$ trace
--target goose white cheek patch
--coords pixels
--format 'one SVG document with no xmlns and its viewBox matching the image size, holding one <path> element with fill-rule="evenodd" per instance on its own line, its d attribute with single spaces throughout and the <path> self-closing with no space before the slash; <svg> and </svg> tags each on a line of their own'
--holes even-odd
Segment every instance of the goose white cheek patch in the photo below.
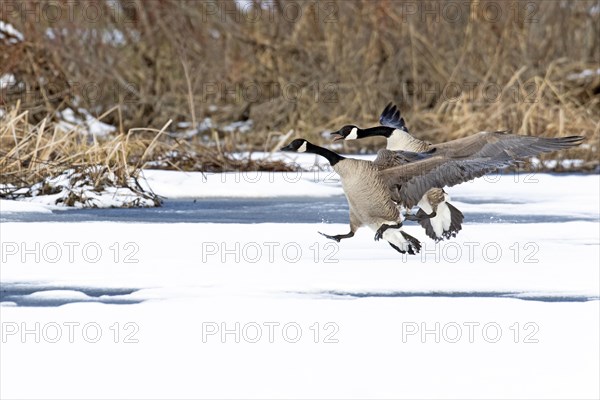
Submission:
<svg viewBox="0 0 600 400">
<path fill-rule="evenodd" d="M 358 128 L 354 127 L 346 138 L 346 140 L 353 140 L 357 139 L 357 129 Z"/>
<path fill-rule="evenodd" d="M 297 152 L 306 152 L 307 150 L 307 146 L 305 141 L 298 149 Z"/>
</svg>

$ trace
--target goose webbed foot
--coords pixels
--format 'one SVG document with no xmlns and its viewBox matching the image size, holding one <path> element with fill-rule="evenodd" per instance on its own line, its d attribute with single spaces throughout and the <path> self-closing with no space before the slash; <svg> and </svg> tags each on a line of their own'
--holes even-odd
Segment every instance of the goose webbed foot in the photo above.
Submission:
<svg viewBox="0 0 600 400">
<path fill-rule="evenodd" d="M 399 223 L 395 225 L 382 224 L 376 232 L 374 240 L 376 241 L 380 240 L 383 236 L 383 234 L 386 230 L 391 228 L 396 229 L 402 227 L 402 223 Z"/>
<path fill-rule="evenodd" d="M 435 210 L 430 214 L 426 214 L 420 210 L 416 215 L 409 214 L 405 214 L 405 220 L 411 221 L 415 221 L 419 222 L 426 219 L 430 219 L 436 217 L 437 214 Z"/>
<path fill-rule="evenodd" d="M 340 242 L 341 239 L 350 238 L 354 236 L 354 231 L 353 233 L 352 231 L 347 234 L 332 235 L 328 235 L 321 232 L 317 232 L 320 234 L 329 239 L 333 240 L 337 242 Z"/>
</svg>

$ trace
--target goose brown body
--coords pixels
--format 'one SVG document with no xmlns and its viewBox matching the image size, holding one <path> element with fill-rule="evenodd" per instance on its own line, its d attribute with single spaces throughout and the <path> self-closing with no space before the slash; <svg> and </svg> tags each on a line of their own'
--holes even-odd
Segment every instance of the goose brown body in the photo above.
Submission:
<svg viewBox="0 0 600 400">
<path fill-rule="evenodd" d="M 337 172 L 341 179 L 342 185 L 350 207 L 350 216 L 351 228 L 354 230 L 361 226 L 371 226 L 375 225 L 379 226 L 384 223 L 388 223 L 400 222 L 400 214 L 394 202 L 392 201 L 390 192 L 387 186 L 381 178 L 377 169 L 372 162 L 361 160 L 347 158 L 333 165 L 333 169 Z"/>
</svg>

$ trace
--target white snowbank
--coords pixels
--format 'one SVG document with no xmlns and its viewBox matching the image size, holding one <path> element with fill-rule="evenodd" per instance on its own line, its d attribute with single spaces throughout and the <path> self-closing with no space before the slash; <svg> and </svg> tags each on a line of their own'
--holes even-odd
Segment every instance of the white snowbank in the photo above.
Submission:
<svg viewBox="0 0 600 400">
<path fill-rule="evenodd" d="M 40 213 L 51 213 L 52 207 L 45 205 L 41 204 L 37 204 L 23 201 L 10 200 L 0 199 L 0 213 L 16 213 L 14 212 L 23 213 L 35 212 Z"/>
<path fill-rule="evenodd" d="M 422 254 L 404 257 L 382 242 L 373 241 L 373 232 L 360 228 L 355 237 L 335 244 L 317 233 L 347 233 L 347 224 L 227 224 L 193 223 L 170 224 L 101 222 L 66 223 L 2 222 L 2 328 L 18 330 L 3 337 L 2 362 L 0 395 L 4 398 L 81 398 L 94 386 L 94 396 L 105 398 L 157 398 L 166 393 L 173 398 L 283 398 L 597 398 L 599 387 L 600 270 L 599 175 L 537 175 L 491 176 L 448 189 L 462 211 L 517 213 L 553 212 L 562 216 L 591 216 L 593 220 L 556 223 L 471 223 L 467 217 L 457 238 L 434 245 L 416 223 L 406 223 L 405 230 L 423 242 Z M 248 178 L 235 184 L 235 174 L 212 174 L 205 179 L 198 173 L 144 171 L 165 195 L 205 197 L 208 192 L 228 196 L 300 194 L 321 195 L 342 194 L 338 183 L 324 184 L 307 176 L 292 184 L 280 174 L 266 174 L 254 183 Z M 115 288 L 140 289 L 130 294 L 109 294 Z M 35 288 L 21 296 L 13 295 L 26 284 Z M 39 323 L 39 342 L 31 332 L 22 339 L 23 330 L 34 331 Z M 19 301 L 29 301 L 42 307 L 21 307 Z M 58 325 L 62 333 L 57 343 L 52 343 Z M 99 375 L 111 385 L 95 385 Z M 73 342 L 69 341 L 69 325 L 74 327 Z M 140 304 L 117 305 L 118 301 Z"/>
<path fill-rule="evenodd" d="M 307 196 L 312 197 L 325 197 L 343 194 L 336 178 L 330 182 L 320 182 L 316 180 L 311 180 L 307 173 L 295 172 L 282 173 L 278 172 L 254 172 L 210 173 L 155 170 L 143 170 L 143 176 L 147 181 L 140 181 L 141 185 L 151 188 L 156 194 L 169 198 L 211 198 L 234 197 L 259 198 Z"/>
<path fill-rule="evenodd" d="M 71 168 L 54 177 L 48 177 L 28 188 L 13 189 L 9 186 L 4 187 L 0 186 L 0 191 L 14 191 L 12 196 L 23 196 L 14 198 L 21 202 L 27 202 L 54 207 L 54 209 L 71 207 L 80 208 L 142 207 L 153 207 L 157 205 L 154 194 L 143 190 L 137 186 L 134 178 L 129 178 L 126 186 L 119 182 L 115 174 L 104 167 L 99 165 L 78 169 Z M 17 207 L 13 202 L 8 205 L 9 209 Z"/>
</svg>

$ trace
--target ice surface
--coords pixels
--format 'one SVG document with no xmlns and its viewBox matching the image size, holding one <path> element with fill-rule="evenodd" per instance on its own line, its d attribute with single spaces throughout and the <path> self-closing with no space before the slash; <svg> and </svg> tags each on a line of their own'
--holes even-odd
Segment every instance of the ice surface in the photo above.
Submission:
<svg viewBox="0 0 600 400">
<path fill-rule="evenodd" d="M 505 223 L 474 223 L 466 218 L 458 238 L 435 245 L 418 225 L 406 223 L 406 231 L 424 242 L 423 254 L 403 257 L 363 228 L 353 238 L 335 244 L 317 233 L 346 233 L 347 224 L 281 223 L 235 224 L 206 223 L 32 222 L 4 222 L 0 225 L 3 337 L 0 374 L 2 398 L 82 398 L 92 394 L 98 398 L 284 398 L 597 398 L 599 394 L 600 257 L 598 175 L 539 175 L 533 177 L 490 177 L 448 189 L 457 206 L 469 211 L 530 214 L 571 216 L 571 222 Z M 340 193 L 339 184 L 305 179 L 291 184 L 280 177 L 269 183 L 268 174 L 257 183 L 233 184 L 229 176 L 209 175 L 206 183 L 199 174 L 145 171 L 153 188 L 165 196 L 195 197 L 214 192 L 224 196 L 246 196 L 251 191 L 278 198 L 292 192 L 323 196 Z M 34 331 L 39 322 L 39 343 L 24 330 Z M 66 325 L 75 323 L 72 343 Z M 63 336 L 53 344 L 57 324 Z M 253 343 L 257 325 L 262 335 Z M 98 385 L 98 377 L 111 384 Z M 302 333 L 295 343 L 297 326 Z"/>
</svg>

